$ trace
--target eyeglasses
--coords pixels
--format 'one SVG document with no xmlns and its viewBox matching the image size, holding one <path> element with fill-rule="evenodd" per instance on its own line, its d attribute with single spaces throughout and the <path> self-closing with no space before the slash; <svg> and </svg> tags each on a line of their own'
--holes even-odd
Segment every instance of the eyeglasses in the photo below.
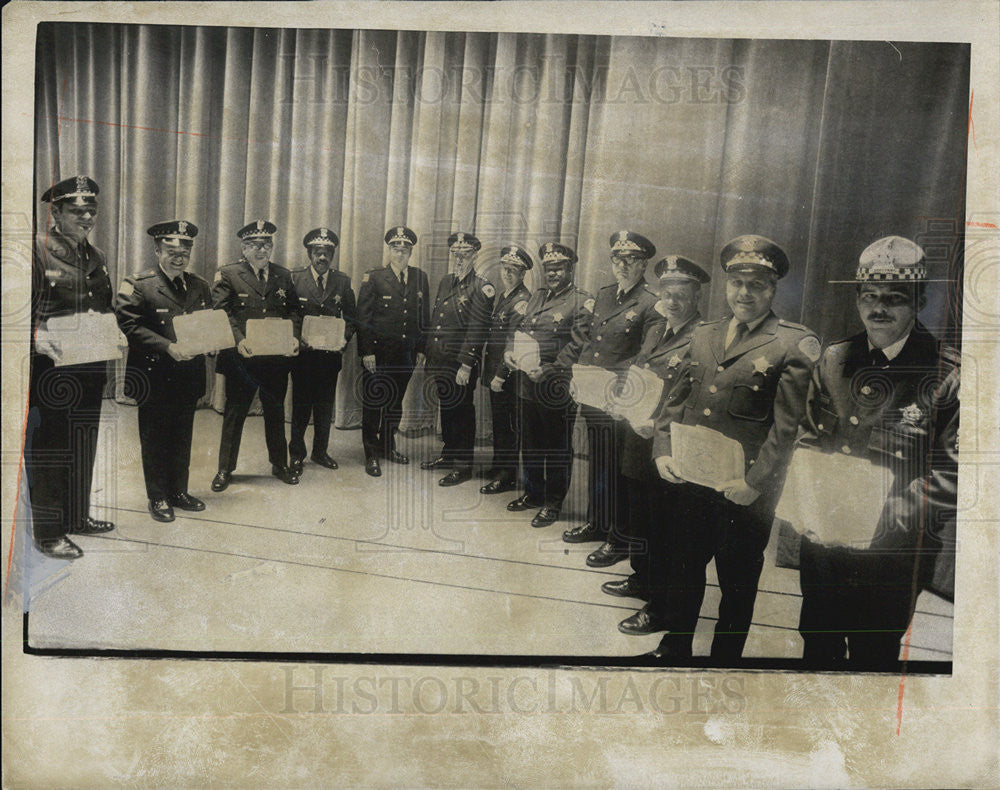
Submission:
<svg viewBox="0 0 1000 790">
<path fill-rule="evenodd" d="M 263 250 L 272 249 L 274 244 L 270 241 L 244 241 L 244 246 L 252 249 Z"/>
<path fill-rule="evenodd" d="M 913 298 L 909 295 L 897 292 L 882 293 L 866 292 L 859 295 L 858 300 L 864 307 L 874 307 L 883 303 L 886 307 L 895 308 L 907 306 L 913 304 Z"/>
<path fill-rule="evenodd" d="M 616 266 L 632 266 L 640 263 L 645 260 L 634 256 L 614 255 L 611 259 L 612 264 Z"/>
</svg>

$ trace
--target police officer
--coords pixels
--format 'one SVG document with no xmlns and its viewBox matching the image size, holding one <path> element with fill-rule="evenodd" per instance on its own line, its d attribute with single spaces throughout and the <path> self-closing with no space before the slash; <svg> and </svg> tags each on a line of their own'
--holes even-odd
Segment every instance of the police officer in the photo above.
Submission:
<svg viewBox="0 0 1000 790">
<path fill-rule="evenodd" d="M 296 291 L 289 270 L 270 261 L 276 226 L 268 220 L 258 219 L 241 228 L 237 234 L 242 243 L 243 258 L 217 270 L 212 291 L 214 308 L 227 312 L 238 347 L 220 352 L 218 369 L 225 377 L 225 405 L 220 445 L 218 472 L 212 482 L 212 491 L 223 492 L 230 483 L 237 461 L 243 428 L 254 394 L 259 391 L 264 418 L 266 444 L 273 475 L 286 484 L 297 484 L 300 476 L 287 465 L 284 412 L 289 372 L 289 357 L 298 354 L 301 314 Z M 246 339 L 247 319 L 287 318 L 293 321 L 294 342 L 285 355 L 257 355 Z"/>
<path fill-rule="evenodd" d="M 517 475 L 519 460 L 521 423 L 517 395 L 519 371 L 513 370 L 503 361 L 504 350 L 521 323 L 531 293 L 523 283 L 526 272 L 532 268 L 533 261 L 529 253 L 520 246 L 510 245 L 500 250 L 501 277 L 504 288 L 495 303 L 487 341 L 485 345 L 482 382 L 490 388 L 493 447 L 492 466 L 485 476 L 491 480 L 480 488 L 481 493 L 494 494 L 512 490 L 517 487 Z"/>
<path fill-rule="evenodd" d="M 720 262 L 726 274 L 726 297 L 733 316 L 695 327 L 676 385 L 655 422 L 653 454 L 662 477 L 677 486 L 670 515 L 674 522 L 673 548 L 665 598 L 654 595 L 645 611 L 649 619 L 642 631 L 627 629 L 639 625 L 637 615 L 621 623 L 627 634 L 669 629 L 653 655 L 672 660 L 690 658 L 693 637 L 705 591 L 707 563 L 714 558 L 722 596 L 710 656 L 721 664 L 739 660 L 749 631 L 761 568 L 783 475 L 804 410 L 809 378 L 820 351 L 818 338 L 806 327 L 779 319 L 771 310 L 777 281 L 789 271 L 788 257 L 776 243 L 757 235 L 743 235 L 729 242 L 721 251 Z M 674 422 L 708 427 L 741 444 L 745 460 L 744 476 L 724 483 L 721 492 L 679 479 L 670 454 L 670 424 Z"/>
<path fill-rule="evenodd" d="M 384 238 L 389 250 L 389 266 L 370 270 L 364 275 L 358 297 L 358 342 L 362 365 L 363 404 L 362 429 L 367 474 L 380 477 L 379 457 L 383 455 L 393 463 L 407 464 L 410 460 L 396 449 L 395 437 L 402 415 L 402 402 L 415 365 L 423 363 L 425 343 L 424 331 L 429 324 L 429 285 L 427 276 L 421 269 L 407 265 L 418 236 L 404 225 L 388 229 Z"/>
<path fill-rule="evenodd" d="M 139 436 L 149 512 L 155 521 L 169 522 L 175 519 L 174 508 L 195 512 L 204 510 L 204 503 L 187 492 L 195 406 L 206 390 L 205 355 L 188 353 L 178 342 L 173 322 L 177 316 L 210 308 L 212 303 L 210 286 L 202 277 L 186 271 L 198 229 L 192 222 L 178 220 L 154 224 L 146 231 L 152 238 L 157 267 L 125 278 L 117 295 L 116 312 L 119 326 L 130 342 L 125 380 L 125 394 L 137 401 Z"/>
<path fill-rule="evenodd" d="M 508 510 L 513 512 L 541 508 L 531 521 L 532 527 L 546 527 L 557 520 L 570 482 L 573 458 L 572 433 L 575 405 L 569 393 L 570 369 L 585 343 L 593 314 L 594 300 L 585 292 L 573 286 L 573 278 L 577 255 L 570 247 L 554 242 L 547 242 L 538 249 L 545 277 L 545 287 L 539 288 L 528 301 L 520 328 L 538 344 L 540 364 L 528 370 L 520 377 L 518 394 L 523 422 L 522 462 L 524 467 L 525 493 L 507 505 Z M 516 367 L 512 343 L 503 356 L 508 367 Z"/>
<path fill-rule="evenodd" d="M 443 443 L 441 454 L 433 460 L 420 463 L 422 469 L 452 469 L 447 475 L 438 481 L 441 486 L 457 485 L 471 478 L 476 426 L 474 396 L 477 383 L 482 351 L 489 329 L 495 294 L 494 286 L 475 272 L 475 262 L 481 243 L 474 235 L 458 231 L 448 238 L 452 272 L 441 279 L 427 337 L 426 353 L 428 374 L 432 377 L 438 395 Z"/>
<path fill-rule="evenodd" d="M 646 287 L 644 278 L 647 262 L 655 253 L 655 247 L 645 236 L 623 229 L 609 239 L 612 269 L 617 283 L 602 288 L 597 295 L 589 340 L 581 352 L 579 363 L 624 372 L 628 370 L 646 337 L 662 334 L 666 319 L 654 308 L 658 297 Z M 607 567 L 628 557 L 625 483 L 621 474 L 619 453 L 625 427 L 602 410 L 581 404 L 580 411 L 586 422 L 588 441 L 588 510 L 586 523 L 563 533 L 563 541 L 575 543 L 604 539 L 604 543 L 585 560 L 591 567 Z"/>
<path fill-rule="evenodd" d="M 293 406 L 289 450 L 292 471 L 301 476 L 306 450 L 304 435 L 311 416 L 314 424 L 311 459 L 318 465 L 337 470 L 338 464 L 328 453 L 329 436 L 333 419 L 338 375 L 342 365 L 342 350 L 325 350 L 310 348 L 303 342 L 303 348 L 291 367 Z M 337 234 L 328 228 L 320 227 L 308 232 L 303 239 L 311 265 L 292 272 L 293 282 L 303 316 L 332 316 L 345 319 L 345 347 L 355 332 L 356 304 L 349 276 L 331 267 L 339 242 Z"/>
<path fill-rule="evenodd" d="M 801 613 L 799 627 L 804 643 L 804 661 L 811 666 L 841 667 L 846 657 L 852 666 L 889 668 L 897 662 L 900 640 L 910 624 L 918 592 L 931 580 L 936 558 L 952 559 L 956 510 L 959 403 L 959 353 L 933 336 L 916 317 L 925 304 L 926 267 L 923 248 L 903 237 L 891 236 L 877 240 L 862 252 L 855 275 L 857 308 L 865 331 L 828 346 L 815 369 L 809 393 L 805 440 L 823 450 L 867 459 L 892 473 L 894 478 L 870 545 L 860 547 L 828 546 L 803 537 L 800 552 Z"/>
<path fill-rule="evenodd" d="M 669 490 L 675 488 L 660 478 L 652 458 L 652 419 L 649 424 L 635 427 L 623 423 L 621 466 L 630 513 L 627 523 L 631 575 L 624 579 L 605 582 L 600 589 L 614 596 L 650 599 L 650 585 L 662 585 L 666 580 L 665 558 L 669 557 L 672 525 Z M 690 342 L 692 331 L 701 321 L 698 305 L 702 286 L 711 278 L 701 266 L 680 255 L 668 255 L 656 264 L 654 272 L 658 279 L 660 298 L 654 308 L 667 319 L 663 331 L 648 334 L 633 364 L 653 372 L 663 381 L 664 396 L 673 388 L 681 361 Z"/>
<path fill-rule="evenodd" d="M 54 367 L 62 352 L 56 340 L 46 339 L 44 329 L 49 318 L 90 311 L 108 313 L 112 311 L 112 289 L 105 254 L 87 240 L 97 218 L 99 186 L 90 178 L 83 175 L 61 181 L 46 191 L 40 199 L 50 205 L 51 222 L 43 233 L 36 234 L 32 250 L 31 353 L 30 357 L 29 430 L 25 454 L 32 512 L 33 542 L 42 553 L 53 558 L 73 560 L 84 553 L 66 534 L 99 534 L 113 529 L 113 523 L 92 518 L 89 514 L 90 493 L 101 412 L 101 399 L 106 380 L 106 362 L 100 362 Z"/>
</svg>

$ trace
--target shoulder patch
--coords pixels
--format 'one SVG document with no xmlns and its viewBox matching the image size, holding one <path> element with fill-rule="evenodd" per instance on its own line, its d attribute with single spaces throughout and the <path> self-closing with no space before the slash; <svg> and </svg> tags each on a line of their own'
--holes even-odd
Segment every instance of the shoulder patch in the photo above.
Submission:
<svg viewBox="0 0 1000 790">
<path fill-rule="evenodd" d="M 583 308 L 588 312 L 593 313 L 595 304 L 595 298 L 588 298 L 583 304 Z"/>
<path fill-rule="evenodd" d="M 798 347 L 801 352 L 812 362 L 816 362 L 820 358 L 821 347 L 817 338 L 813 335 L 809 335 L 800 340 Z"/>
<path fill-rule="evenodd" d="M 488 298 L 492 298 L 495 294 L 495 289 L 492 284 L 487 283 L 482 287 L 482 291 L 484 295 Z"/>
<path fill-rule="evenodd" d="M 366 272 L 363 276 L 362 280 L 363 284 L 368 282 L 370 277 L 370 273 Z"/>
<path fill-rule="evenodd" d="M 519 315 L 523 316 L 526 314 L 527 304 L 527 300 L 523 300 L 518 302 L 514 304 L 514 309 Z"/>
<path fill-rule="evenodd" d="M 130 281 L 126 279 L 122 283 L 119 289 L 118 294 L 123 297 L 129 297 L 135 293 L 135 289 L 133 285 Z"/>
</svg>

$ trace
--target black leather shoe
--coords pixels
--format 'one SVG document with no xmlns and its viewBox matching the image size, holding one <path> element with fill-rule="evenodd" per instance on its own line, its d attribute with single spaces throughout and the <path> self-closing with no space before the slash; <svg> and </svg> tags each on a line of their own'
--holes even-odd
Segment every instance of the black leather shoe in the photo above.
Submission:
<svg viewBox="0 0 1000 790">
<path fill-rule="evenodd" d="M 574 543 L 580 543 L 596 541 L 603 541 L 606 536 L 605 532 L 591 522 L 587 522 L 583 524 L 563 532 L 562 536 L 563 542 Z"/>
<path fill-rule="evenodd" d="M 394 449 L 391 449 L 387 455 L 387 460 L 393 463 L 404 465 L 409 464 L 410 460 L 408 457 Z"/>
<path fill-rule="evenodd" d="M 644 654 L 642 657 L 656 659 L 665 663 L 672 663 L 685 662 L 692 658 L 692 651 L 688 640 L 681 641 L 683 646 L 674 644 L 676 637 L 668 632 L 662 639 L 660 645 L 654 650 Z"/>
<path fill-rule="evenodd" d="M 513 490 L 517 488 L 517 483 L 513 480 L 496 479 L 480 488 L 480 492 L 484 494 L 493 494 L 502 493 Z"/>
<path fill-rule="evenodd" d="M 454 462 L 450 459 L 440 456 L 433 460 L 420 463 L 420 468 L 424 470 L 445 469 L 450 469 L 454 468 Z"/>
<path fill-rule="evenodd" d="M 148 505 L 148 509 L 153 519 L 160 522 L 171 522 L 175 520 L 175 515 L 172 507 L 169 501 L 165 499 L 160 499 L 156 500 L 149 500 Z"/>
<path fill-rule="evenodd" d="M 213 479 L 211 485 L 211 490 L 214 492 L 222 492 L 229 486 L 232 476 L 231 472 L 219 471 Z"/>
<path fill-rule="evenodd" d="M 299 477 L 294 471 L 288 467 L 276 465 L 272 465 L 272 475 L 276 477 L 283 482 L 290 485 L 295 485 L 299 483 Z"/>
<path fill-rule="evenodd" d="M 462 469 L 456 469 L 452 471 L 447 475 L 439 480 L 438 484 L 443 487 L 448 487 L 457 485 L 465 482 L 471 479 L 472 475 L 471 469 L 464 468 Z"/>
<path fill-rule="evenodd" d="M 378 477 L 382 474 L 378 459 L 374 456 L 370 456 L 366 458 L 365 465 L 365 471 L 369 476 Z"/>
<path fill-rule="evenodd" d="M 652 618 L 645 607 L 619 623 L 618 628 L 620 632 L 630 635 L 643 635 L 667 630 L 666 624 L 658 618 Z"/>
<path fill-rule="evenodd" d="M 66 537 L 61 537 L 56 539 L 49 539 L 36 541 L 36 547 L 42 554 L 55 559 L 73 560 L 83 556 L 83 551 L 75 544 Z"/>
<path fill-rule="evenodd" d="M 591 567 L 608 567 L 628 558 L 628 550 L 617 546 L 609 542 L 605 542 L 596 550 L 586 557 L 586 564 Z"/>
<path fill-rule="evenodd" d="M 507 510 L 513 512 L 518 512 L 530 509 L 538 508 L 542 506 L 543 502 L 533 499 L 526 493 L 507 504 Z"/>
<path fill-rule="evenodd" d="M 631 597 L 643 599 L 647 598 L 645 588 L 635 580 L 634 576 L 630 576 L 625 579 L 605 582 L 601 587 L 602 592 L 618 597 Z"/>
<path fill-rule="evenodd" d="M 326 453 L 321 454 L 313 454 L 310 459 L 315 463 L 328 469 L 335 470 L 339 468 L 338 463 L 330 456 Z"/>
<path fill-rule="evenodd" d="M 290 460 L 289 466 L 289 470 L 298 476 L 301 476 L 303 472 L 304 460 L 300 458 L 294 458 Z"/>
<path fill-rule="evenodd" d="M 559 508 L 549 507 L 542 507 L 540 511 L 535 515 L 531 522 L 531 526 L 537 528 L 546 527 L 558 520 L 560 513 Z"/>
<path fill-rule="evenodd" d="M 66 531 L 70 534 L 80 534 L 84 535 L 105 533 L 113 530 L 114 526 L 113 522 L 98 520 L 88 516 L 80 522 Z"/>
<path fill-rule="evenodd" d="M 205 510 L 205 504 L 200 500 L 192 496 L 186 492 L 182 492 L 169 498 L 169 504 L 175 508 L 187 511 L 198 512 Z"/>
</svg>

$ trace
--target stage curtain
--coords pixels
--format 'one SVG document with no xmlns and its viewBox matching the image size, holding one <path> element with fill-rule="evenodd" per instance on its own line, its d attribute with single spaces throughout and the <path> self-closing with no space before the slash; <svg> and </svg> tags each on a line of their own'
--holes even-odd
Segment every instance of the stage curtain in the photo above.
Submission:
<svg viewBox="0 0 1000 790">
<path fill-rule="evenodd" d="M 611 282 L 607 238 L 624 227 L 649 235 L 661 254 L 680 253 L 704 264 L 714 276 L 701 309 L 709 318 L 725 314 L 725 293 L 717 256 L 722 244 L 739 233 L 761 233 L 786 249 L 793 267 L 780 285 L 774 308 L 783 317 L 807 324 L 828 341 L 859 330 L 851 287 L 829 281 L 851 278 L 860 251 L 874 239 L 892 232 L 925 244 L 935 280 L 923 321 L 957 343 L 956 287 L 946 280 L 960 281 L 969 55 L 968 46 L 921 43 L 731 40 L 519 34 L 132 26 L 48 23 L 38 27 L 36 178 L 38 194 L 58 179 L 86 172 L 101 185 L 101 215 L 92 240 L 107 252 L 114 281 L 154 264 L 145 227 L 164 219 L 187 218 L 200 226 L 192 268 L 211 281 L 216 268 L 239 258 L 236 230 L 252 218 L 267 217 L 278 225 L 274 261 L 294 269 L 307 264 L 300 238 L 311 228 L 327 224 L 341 234 L 338 264 L 358 289 L 364 272 L 383 263 L 385 228 L 406 223 L 421 236 L 410 262 L 427 270 L 433 292 L 447 269 L 446 237 L 455 229 L 473 231 L 484 241 L 477 268 L 499 286 L 497 250 L 511 241 L 534 247 L 556 238 L 578 249 L 577 283 L 593 293 Z M 337 423 L 344 428 L 359 424 L 357 357 L 351 343 L 338 389 Z M 407 396 L 405 429 L 433 427 L 434 397 L 418 372 Z M 487 393 L 479 388 L 480 440 L 489 436 Z M 530 288 L 542 282 L 538 266 L 526 279 Z"/>
</svg>

